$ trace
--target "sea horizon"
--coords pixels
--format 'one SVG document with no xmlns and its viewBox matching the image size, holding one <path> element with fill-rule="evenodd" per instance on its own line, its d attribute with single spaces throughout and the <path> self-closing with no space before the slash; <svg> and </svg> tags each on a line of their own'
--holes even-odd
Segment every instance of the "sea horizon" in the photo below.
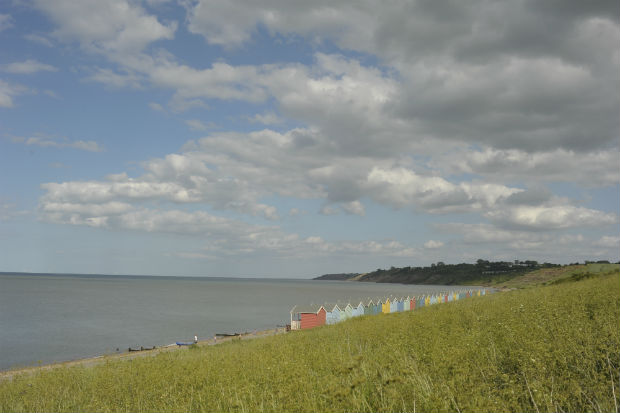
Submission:
<svg viewBox="0 0 620 413">
<path fill-rule="evenodd" d="M 209 338 L 218 333 L 238 332 L 269 329 L 289 323 L 290 309 L 295 305 L 322 304 L 328 302 L 344 302 L 395 295 L 418 295 L 435 292 L 477 288 L 472 286 L 417 285 L 300 279 L 117 275 L 30 273 L 10 273 L 0 272 L 0 349 L 0 370 L 92 357 L 111 353 L 131 347 L 161 346 L 190 339 L 197 335 L 200 339 Z"/>
</svg>

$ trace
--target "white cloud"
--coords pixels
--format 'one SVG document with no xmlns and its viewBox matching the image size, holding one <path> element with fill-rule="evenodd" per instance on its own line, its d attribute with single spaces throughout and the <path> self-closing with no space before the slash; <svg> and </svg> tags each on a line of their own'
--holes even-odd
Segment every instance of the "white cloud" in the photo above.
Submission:
<svg viewBox="0 0 620 413">
<path fill-rule="evenodd" d="M 111 215 L 118 215 L 132 210 L 132 206 L 130 204 L 121 202 L 112 201 L 108 202 L 95 204 L 75 203 L 69 203 L 65 202 L 61 203 L 53 202 L 47 202 L 41 205 L 41 211 L 46 214 L 59 213 L 74 215 L 72 214 L 87 215 L 93 217 Z"/>
<path fill-rule="evenodd" d="M 154 102 L 150 102 L 148 105 L 152 110 L 165 113 L 165 109 L 164 108 L 161 104 Z"/>
<path fill-rule="evenodd" d="M 551 230 L 581 227 L 594 227 L 614 224 L 618 222 L 617 215 L 587 208 L 568 205 L 544 206 L 531 206 L 524 205 L 513 207 L 506 207 L 493 211 L 489 211 L 484 215 L 497 225 L 508 228 L 518 228 L 536 230 Z"/>
<path fill-rule="evenodd" d="M 12 17 L 8 14 L 0 14 L 0 32 L 8 29 L 12 27 L 13 27 L 13 21 Z"/>
<path fill-rule="evenodd" d="M 102 2 L 95 0 L 76 2 L 69 0 L 35 0 L 36 6 L 47 14 L 59 27 L 53 32 L 54 36 L 60 39 L 79 42 L 85 48 L 92 51 L 100 52 L 116 57 L 129 55 L 133 53 L 142 51 L 145 47 L 154 41 L 173 38 L 177 23 L 162 24 L 153 16 L 148 14 L 136 3 L 123 0 L 115 0 Z"/>
<path fill-rule="evenodd" d="M 13 86 L 5 82 L 0 79 L 0 107 L 10 108 L 14 107 L 14 105 L 12 97 L 20 93 L 19 87 Z"/>
<path fill-rule="evenodd" d="M 462 149 L 439 157 L 432 161 L 436 168 L 445 170 L 452 174 L 472 173 L 484 176 L 485 179 L 499 181 L 514 180 L 558 182 L 576 182 L 585 186 L 598 185 L 602 186 L 620 183 L 620 165 L 618 164 L 617 153 L 611 150 L 604 150 L 582 153 L 561 149 L 532 153 L 514 149 L 510 150 L 500 150 L 487 147 L 482 150 Z"/>
<path fill-rule="evenodd" d="M 22 62 L 15 62 L 7 64 L 1 66 L 1 70 L 8 73 L 17 74 L 31 74 L 43 71 L 55 72 L 59 69 L 51 65 L 43 63 L 37 61 L 32 59 L 29 59 Z"/>
<path fill-rule="evenodd" d="M 32 212 L 24 210 L 19 210 L 16 204 L 9 202 L 4 201 L 0 198 L 0 221 L 9 221 L 19 217 L 28 215 Z"/>
<path fill-rule="evenodd" d="M 279 227 L 254 225 L 231 219 L 218 217 L 204 211 L 159 210 L 143 208 L 135 208 L 126 203 L 116 202 L 108 202 L 97 204 L 84 204 L 43 202 L 38 210 L 43 220 L 54 223 L 95 227 L 113 230 L 130 230 L 150 232 L 174 233 L 197 237 L 203 240 L 204 246 L 198 251 L 177 253 L 184 258 L 209 258 L 256 253 L 264 253 L 291 258 L 304 258 L 336 254 L 353 255 L 368 255 L 402 257 L 410 257 L 418 254 L 418 250 L 395 241 L 341 241 L 329 242 L 317 236 L 312 236 L 302 239 L 296 234 L 284 233 Z"/>
<path fill-rule="evenodd" d="M 44 203 L 51 202 L 78 202 L 88 204 L 92 203 L 111 202 L 118 199 L 127 201 L 132 200 L 136 201 L 158 199 L 181 203 L 196 202 L 199 198 L 197 191 L 187 189 L 175 183 L 163 182 L 153 182 L 137 181 L 128 177 L 126 181 L 107 182 L 85 181 L 78 181 L 59 183 L 45 183 L 40 186 L 47 191 L 43 198 Z"/>
<path fill-rule="evenodd" d="M 459 184 L 454 184 L 440 177 L 432 176 L 421 176 L 410 170 L 403 168 L 386 169 L 380 168 L 373 168 L 368 174 L 367 180 L 370 196 L 379 201 L 398 208 L 407 207 L 415 207 L 428 212 L 437 213 L 483 211 L 493 208 L 496 204 L 511 195 L 523 191 L 517 188 L 510 188 L 502 185 L 492 184 L 463 182 Z"/>
<path fill-rule="evenodd" d="M 458 234 L 461 238 L 452 240 L 449 247 L 455 256 L 463 251 L 467 251 L 467 259 L 471 261 L 479 258 L 505 260 L 511 261 L 515 259 L 532 259 L 547 262 L 571 262 L 589 259 L 596 257 L 612 257 L 617 256 L 617 247 L 614 243 L 614 237 L 603 237 L 599 239 L 592 239 L 581 234 L 563 231 L 548 232 L 540 231 L 532 231 L 527 228 L 521 229 L 508 229 L 489 224 L 474 224 L 453 223 L 449 224 L 435 224 L 434 227 L 439 231 L 450 235 Z"/>
<path fill-rule="evenodd" d="M 440 248 L 445 245 L 444 244 L 443 242 L 434 240 L 430 240 L 424 243 L 424 247 L 427 249 L 436 249 Z"/>
<path fill-rule="evenodd" d="M 53 43 L 46 37 L 38 34 L 30 33 L 30 34 L 23 35 L 25 39 L 32 42 L 48 47 L 53 47 Z"/>
<path fill-rule="evenodd" d="M 379 7 L 368 1 L 314 2 L 302 5 L 275 0 L 252 1 L 234 0 L 224 4 L 211 0 L 196 1 L 189 13 L 189 30 L 203 36 L 211 44 L 235 47 L 250 41 L 259 26 L 273 35 L 298 36 L 314 42 L 331 41 L 344 50 L 354 50 L 378 56 L 381 62 L 398 73 L 398 92 L 389 100 L 390 115 L 382 118 L 384 127 L 395 132 L 402 123 L 417 134 L 436 139 L 486 144 L 508 149 L 547 150 L 560 146 L 566 149 L 594 149 L 618 144 L 618 95 L 608 89 L 620 67 L 620 59 L 617 47 L 620 31 L 615 12 L 608 8 L 591 5 L 562 11 L 564 19 L 558 19 L 555 7 L 543 8 L 525 1 L 499 3 L 491 7 L 481 1 L 462 2 L 439 7 L 428 2 L 388 2 Z M 337 124 L 356 130 L 354 122 L 343 119 L 339 112 L 348 113 L 345 105 L 330 103 L 338 94 L 330 96 L 322 89 L 324 105 L 315 105 L 311 93 L 307 105 L 311 110 L 295 110 L 296 103 L 306 106 L 302 98 L 298 102 L 276 93 L 286 114 L 301 117 L 306 121 L 327 123 L 333 110 L 339 113 Z M 351 75 L 351 68 L 347 68 L 343 75 Z M 500 16 L 511 16 L 508 22 Z"/>
<path fill-rule="evenodd" d="M 283 122 L 284 120 L 272 112 L 268 112 L 263 114 L 256 114 L 252 117 L 248 117 L 248 120 L 252 123 L 260 123 L 266 125 L 270 125 L 279 124 Z"/>
<path fill-rule="evenodd" d="M 342 209 L 347 213 L 362 216 L 366 215 L 365 214 L 365 209 L 363 204 L 359 201 L 354 201 L 350 202 L 341 204 Z"/>
<path fill-rule="evenodd" d="M 108 58 L 109 68 L 94 68 L 90 79 L 119 88 L 151 87 L 172 93 L 167 107 L 173 112 L 208 107 L 219 100 L 255 103 L 257 113 L 244 119 L 266 125 L 298 124 L 302 126 L 284 132 L 271 130 L 214 133 L 186 144 L 180 152 L 143 162 L 144 174 L 133 179 L 121 174 L 104 181 L 46 183 L 41 204 L 127 203 L 136 208 L 131 214 L 88 216 L 73 211 L 77 222 L 139 229 L 173 227 L 183 233 L 185 213 L 162 213 L 143 209 L 147 203 L 186 203 L 276 220 L 279 215 L 271 198 L 317 199 L 325 205 L 321 213 L 366 214 L 361 199 L 424 213 L 472 213 L 495 224 L 473 229 L 473 238 L 498 240 L 523 251 L 540 247 L 550 239 L 568 245 L 583 242 L 575 238 L 544 238 L 540 233 L 617 223 L 617 215 L 578 206 L 541 191 L 521 189 L 539 182 L 576 182 L 581 185 L 616 185 L 620 180 L 617 157 L 619 124 L 617 114 L 620 101 L 614 88 L 620 63 L 617 41 L 620 36 L 616 16 L 598 4 L 563 8 L 559 19 L 555 8 L 522 1 L 504 2 L 488 7 L 477 0 L 439 5 L 433 2 L 388 2 L 380 7 L 370 1 L 312 2 L 297 4 L 275 0 L 217 2 L 209 0 L 186 1 L 188 31 L 202 35 L 208 43 L 228 48 L 248 45 L 258 27 L 279 40 L 310 41 L 317 51 L 311 63 L 231 64 L 220 58 L 202 67 L 180 60 L 154 43 L 173 38 L 177 23 L 166 23 L 135 2 L 117 0 L 107 2 L 35 1 L 58 25 L 52 36 Z M 387 243 L 334 245 L 313 237 L 302 240 L 262 230 L 246 248 L 283 249 L 285 245 L 314 246 L 315 251 L 391 250 Z M 16 88 L 0 82 L 0 106 L 12 107 Z M 194 130 L 204 130 L 210 125 L 192 118 L 185 123 Z M 393 246 L 393 255 L 415 253 L 406 246 Z M 323 54 L 323 44 L 334 45 L 339 53 Z M 30 144 L 53 146 L 42 138 Z M 150 103 L 152 110 L 165 111 L 160 104 Z M 209 221 L 205 216 L 194 215 L 198 222 Z M 358 51 L 357 58 L 346 56 L 350 50 Z M 479 175 L 474 179 L 454 175 Z"/>
<path fill-rule="evenodd" d="M 600 239 L 595 242 L 596 247 L 597 246 L 609 248 L 613 248 L 617 249 L 620 248 L 620 237 L 616 236 L 602 236 Z"/>
<path fill-rule="evenodd" d="M 51 147 L 58 148 L 70 148 L 92 152 L 101 152 L 104 150 L 103 146 L 94 141 L 86 141 L 80 140 L 72 141 L 66 138 L 58 138 L 46 136 L 36 136 L 32 137 L 12 137 L 12 142 L 22 144 L 29 146 Z"/>
<path fill-rule="evenodd" d="M 288 215 L 291 217 L 293 217 L 307 215 L 308 212 L 304 210 L 302 210 L 298 208 L 291 208 L 289 211 Z"/>
<path fill-rule="evenodd" d="M 185 123 L 191 130 L 198 131 L 204 131 L 208 129 L 207 125 L 201 121 L 197 119 L 189 119 L 191 120 L 186 120 Z"/>
<path fill-rule="evenodd" d="M 4 81 L 0 78 L 0 107 L 11 108 L 15 106 L 13 99 L 13 97 L 25 94 L 32 94 L 37 92 L 24 86 L 20 84 L 10 83 Z"/>
<path fill-rule="evenodd" d="M 339 210 L 330 205 L 326 205 L 322 207 L 319 212 L 321 215 L 325 215 L 327 216 L 331 215 L 335 215 L 339 214 Z"/>
<path fill-rule="evenodd" d="M 109 69 L 99 68 L 92 74 L 85 78 L 85 80 L 97 82 L 113 88 L 123 88 L 127 87 L 135 89 L 143 89 L 142 78 L 134 73 L 124 72 L 126 73 L 118 73 Z"/>
</svg>

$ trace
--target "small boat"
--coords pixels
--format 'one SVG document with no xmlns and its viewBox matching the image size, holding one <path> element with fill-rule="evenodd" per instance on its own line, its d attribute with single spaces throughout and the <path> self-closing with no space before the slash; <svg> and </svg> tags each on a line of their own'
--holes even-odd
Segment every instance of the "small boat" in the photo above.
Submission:
<svg viewBox="0 0 620 413">
<path fill-rule="evenodd" d="M 195 344 L 194 342 L 176 342 L 176 345 L 181 346 L 189 346 Z"/>
<path fill-rule="evenodd" d="M 137 347 L 135 348 L 129 347 L 128 350 L 129 352 L 133 352 L 142 351 L 152 350 L 156 349 L 156 346 L 146 347 L 140 346 L 138 349 Z"/>
<path fill-rule="evenodd" d="M 235 337 L 240 335 L 240 333 L 216 333 L 216 336 L 219 337 Z"/>
<path fill-rule="evenodd" d="M 142 347 L 142 346 L 140 347 L 141 351 L 145 351 L 152 350 L 156 349 L 156 346 L 146 347 Z"/>
</svg>

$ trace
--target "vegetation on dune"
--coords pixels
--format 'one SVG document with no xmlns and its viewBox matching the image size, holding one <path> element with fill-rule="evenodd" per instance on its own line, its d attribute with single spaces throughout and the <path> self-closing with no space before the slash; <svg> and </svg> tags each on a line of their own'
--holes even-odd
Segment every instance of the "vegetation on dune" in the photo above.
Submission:
<svg viewBox="0 0 620 413">
<path fill-rule="evenodd" d="M 581 279 L 597 277 L 604 275 L 612 274 L 620 270 L 620 264 L 600 263 L 590 263 L 586 264 L 574 264 L 566 266 L 560 266 L 540 269 L 506 280 L 499 278 L 491 280 L 483 285 L 490 285 L 496 287 L 521 288 L 526 288 L 535 287 L 543 285 L 549 285 L 581 280 Z"/>
<path fill-rule="evenodd" d="M 392 267 L 388 269 L 379 269 L 375 271 L 363 274 L 327 274 L 314 278 L 318 280 L 342 280 L 385 283 L 419 284 L 456 285 L 476 285 L 522 287 L 543 284 L 547 281 L 563 277 L 567 274 L 571 275 L 576 272 L 593 273 L 616 271 L 620 268 L 620 264 L 611 264 L 607 261 L 591 262 L 584 264 L 572 264 L 568 266 L 548 263 L 540 263 L 531 260 L 510 262 L 494 262 L 480 259 L 474 264 L 463 263 L 459 264 L 446 264 L 439 262 L 427 267 Z"/>
<path fill-rule="evenodd" d="M 252 341 L 234 341 L 216 346 L 195 347 L 132 360 L 111 360 L 99 366 L 62 368 L 18 376 L 0 383 L 0 411 L 379 411 L 618 411 L 620 352 L 620 290 L 618 273 L 533 289 L 516 290 L 442 304 L 402 313 L 361 317 L 335 325 Z"/>
</svg>

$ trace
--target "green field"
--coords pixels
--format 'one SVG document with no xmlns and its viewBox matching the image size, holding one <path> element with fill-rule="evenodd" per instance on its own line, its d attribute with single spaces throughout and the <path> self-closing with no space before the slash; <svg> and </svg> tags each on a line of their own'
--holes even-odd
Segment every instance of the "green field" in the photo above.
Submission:
<svg viewBox="0 0 620 413">
<path fill-rule="evenodd" d="M 29 411 L 330 411 L 491 411 L 618 412 L 620 353 L 620 277 L 617 272 L 538 288 L 516 290 L 437 305 L 405 313 L 361 317 L 336 325 L 261 339 L 185 349 L 129 360 L 112 359 L 100 365 L 59 368 L 22 375 L 0 382 L 0 411 L 10 412 Z"/>
</svg>

